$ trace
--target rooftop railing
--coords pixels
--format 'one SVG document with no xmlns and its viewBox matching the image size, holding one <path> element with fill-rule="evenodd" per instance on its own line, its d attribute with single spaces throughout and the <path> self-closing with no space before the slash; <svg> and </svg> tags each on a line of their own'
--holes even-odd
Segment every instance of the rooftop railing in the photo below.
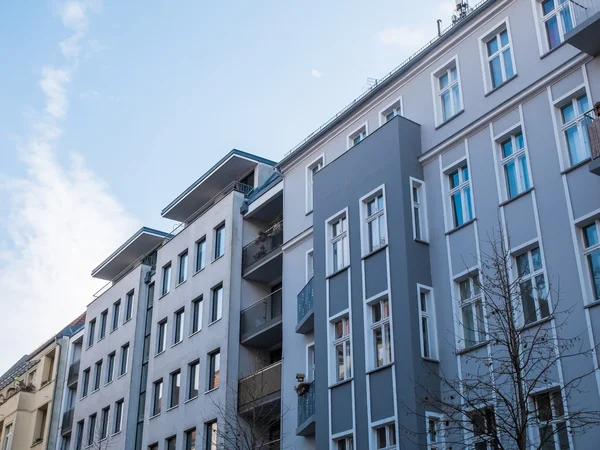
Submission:
<svg viewBox="0 0 600 450">
<path fill-rule="evenodd" d="M 571 12 L 573 16 L 573 26 L 575 27 L 579 25 L 583 22 L 591 17 L 596 13 L 600 12 L 600 0 L 569 0 L 569 4 Z"/>
<path fill-rule="evenodd" d="M 261 231 L 259 237 L 242 249 L 242 270 L 244 271 L 265 258 L 273 252 L 281 247 L 283 243 L 283 222 L 281 221 L 265 231 Z"/>
<path fill-rule="evenodd" d="M 279 289 L 255 303 L 249 307 L 241 311 L 240 324 L 240 333 L 242 341 L 268 327 L 272 324 L 281 320 L 282 314 L 282 290 Z"/>
<path fill-rule="evenodd" d="M 314 292 L 313 281 L 314 277 L 312 277 L 303 288 L 297 296 L 297 321 L 300 322 L 314 306 Z"/>
</svg>

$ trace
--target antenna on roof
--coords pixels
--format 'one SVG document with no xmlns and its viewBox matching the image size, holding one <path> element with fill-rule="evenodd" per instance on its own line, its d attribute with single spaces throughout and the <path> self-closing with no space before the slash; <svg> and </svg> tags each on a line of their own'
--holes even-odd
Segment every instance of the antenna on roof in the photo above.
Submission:
<svg viewBox="0 0 600 450">
<path fill-rule="evenodd" d="M 452 16 L 452 23 L 454 24 L 458 21 L 466 16 L 468 12 L 468 4 L 466 0 L 455 0 L 456 4 L 456 8 L 454 13 Z"/>
<path fill-rule="evenodd" d="M 370 77 L 368 77 L 366 82 L 364 86 L 363 87 L 363 91 L 369 90 L 370 89 L 377 85 L 378 81 L 378 79 Z"/>
</svg>

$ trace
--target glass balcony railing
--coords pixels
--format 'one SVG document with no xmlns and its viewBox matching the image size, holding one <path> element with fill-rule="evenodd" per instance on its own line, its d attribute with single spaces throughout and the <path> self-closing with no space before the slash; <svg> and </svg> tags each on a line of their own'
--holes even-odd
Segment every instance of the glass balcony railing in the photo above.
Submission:
<svg viewBox="0 0 600 450">
<path fill-rule="evenodd" d="M 575 27 L 581 24 L 598 12 L 600 12 L 600 0 L 572 0 L 568 3 L 572 13 L 574 25 Z"/>
<path fill-rule="evenodd" d="M 259 237 L 249 244 L 244 247 L 242 251 L 242 269 L 244 273 L 251 267 L 256 264 L 267 259 L 267 257 L 277 250 L 280 249 L 283 243 L 283 223 L 282 220 L 267 230 L 259 232 Z"/>
<path fill-rule="evenodd" d="M 303 394 L 298 396 L 298 426 L 305 424 L 315 413 L 315 394 L 314 381 L 309 384 L 308 389 Z"/>
<path fill-rule="evenodd" d="M 265 367 L 253 374 L 240 380 L 238 387 L 238 409 L 247 410 L 262 407 L 271 399 L 277 398 L 277 394 L 281 392 L 281 383 L 282 361 L 277 362 Z"/>
<path fill-rule="evenodd" d="M 76 361 L 70 365 L 68 373 L 67 382 L 68 386 L 71 386 L 77 382 L 80 368 L 80 360 Z"/>
<path fill-rule="evenodd" d="M 314 305 L 314 292 L 313 281 L 314 277 L 311 278 L 297 296 L 297 320 L 299 324 L 312 309 Z"/>
<path fill-rule="evenodd" d="M 272 325 L 281 321 L 282 315 L 282 290 L 280 289 L 255 303 L 249 307 L 241 311 L 240 324 L 240 334 L 242 342 L 254 335 L 268 328 Z"/>
<path fill-rule="evenodd" d="M 585 117 L 583 123 L 587 127 L 587 131 L 591 154 L 592 160 L 600 158 L 600 121 L 594 109 L 585 114 Z"/>
<path fill-rule="evenodd" d="M 61 432 L 63 436 L 71 432 L 72 428 L 74 413 L 74 408 L 72 408 L 68 410 L 63 414 L 61 425 Z"/>
</svg>

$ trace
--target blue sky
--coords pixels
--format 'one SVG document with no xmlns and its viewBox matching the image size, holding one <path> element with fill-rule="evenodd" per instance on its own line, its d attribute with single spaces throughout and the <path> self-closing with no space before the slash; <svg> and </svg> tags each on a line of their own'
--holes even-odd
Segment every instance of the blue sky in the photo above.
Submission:
<svg viewBox="0 0 600 450">
<path fill-rule="evenodd" d="M 373 4 L 356 1 L 235 1 L 226 2 L 137 0 L 121 1 L 82 0 L 78 1 L 10 2 L 0 2 L 0 148 L 0 308 L 0 340 L 29 329 L 26 339 L 0 355 L 0 372 L 85 310 L 100 282 L 90 279 L 88 272 L 142 224 L 168 230 L 174 225 L 160 218 L 159 211 L 232 147 L 277 160 L 313 130 L 363 91 L 367 77 L 380 78 L 436 34 L 436 18 L 448 25 L 453 1 L 423 0 L 417 4 L 385 0 Z"/>
</svg>

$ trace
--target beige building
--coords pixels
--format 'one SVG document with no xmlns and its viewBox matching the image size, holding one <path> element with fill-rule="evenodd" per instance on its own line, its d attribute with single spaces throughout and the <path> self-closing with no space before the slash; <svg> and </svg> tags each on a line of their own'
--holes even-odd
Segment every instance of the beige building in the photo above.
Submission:
<svg viewBox="0 0 600 450">
<path fill-rule="evenodd" d="M 68 344 L 70 337 L 84 326 L 86 314 L 83 314 L 30 354 L 24 356 L 5 373 L 0 378 L 0 450 L 21 450 L 28 449 L 43 450 L 55 447 L 58 415 L 54 410 L 58 410 L 64 383 Z M 53 402 L 56 397 L 59 402 Z"/>
</svg>

